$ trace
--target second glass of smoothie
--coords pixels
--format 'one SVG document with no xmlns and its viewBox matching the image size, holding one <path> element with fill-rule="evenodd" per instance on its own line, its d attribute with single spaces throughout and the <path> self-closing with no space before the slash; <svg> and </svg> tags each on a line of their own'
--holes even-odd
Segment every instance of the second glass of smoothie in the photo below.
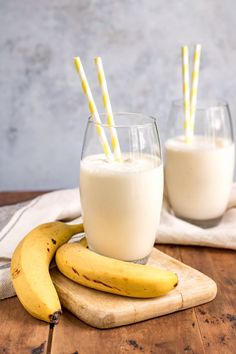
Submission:
<svg viewBox="0 0 236 354">
<path fill-rule="evenodd" d="M 163 168 L 159 136 L 155 119 L 140 114 L 130 113 L 114 113 L 115 128 L 118 135 L 122 156 L 122 162 L 114 161 L 110 163 L 102 152 L 95 129 L 95 123 L 89 119 L 85 135 L 81 161 L 80 176 L 80 185 L 83 221 L 89 248 L 102 255 L 126 261 L 146 263 L 155 241 L 161 210 L 163 194 Z M 102 124 L 105 134 L 109 137 L 109 126 Z"/>
<path fill-rule="evenodd" d="M 169 138 L 165 144 L 165 180 L 169 202 L 175 215 L 185 220 L 202 227 L 213 227 L 219 222 L 226 209 L 232 186 L 234 167 L 234 159 L 235 149 L 234 145 L 232 124 L 228 105 L 223 101 L 212 100 L 210 101 L 199 101 L 196 113 L 194 134 L 190 142 L 187 143 L 184 133 L 184 114 L 181 100 L 173 102 L 169 122 Z"/>
</svg>

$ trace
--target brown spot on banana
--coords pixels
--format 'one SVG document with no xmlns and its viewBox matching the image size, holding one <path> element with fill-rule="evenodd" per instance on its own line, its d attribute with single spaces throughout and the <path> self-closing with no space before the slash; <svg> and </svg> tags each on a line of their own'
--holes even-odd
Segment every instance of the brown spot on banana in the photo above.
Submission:
<svg viewBox="0 0 236 354">
<path fill-rule="evenodd" d="M 12 278 L 15 279 L 18 277 L 21 271 L 21 269 L 17 268 L 12 272 Z"/>
<path fill-rule="evenodd" d="M 115 287 L 113 287 L 101 281 L 95 279 L 91 279 L 85 275 L 83 273 L 83 276 L 87 281 L 92 282 L 103 285 L 105 287 L 112 289 L 114 289 L 120 292 L 121 290 Z M 80 275 L 76 269 L 72 267 L 73 272 L 77 274 L 79 277 Z"/>
<path fill-rule="evenodd" d="M 73 272 L 79 276 L 80 276 L 79 272 L 73 267 L 72 268 Z"/>
<path fill-rule="evenodd" d="M 178 285 L 179 281 L 178 280 L 178 276 L 176 272 L 175 274 L 177 278 L 177 282 L 174 284 L 174 288 Z"/>
<path fill-rule="evenodd" d="M 120 289 L 109 285 L 101 281 L 94 279 L 88 279 L 91 281 L 95 283 L 100 284 L 108 288 L 117 290 L 118 291 L 122 291 Z"/>
<path fill-rule="evenodd" d="M 101 281 L 95 280 L 91 280 L 95 283 L 100 284 L 104 286 L 112 289 L 113 287 Z"/>
<path fill-rule="evenodd" d="M 56 244 L 57 243 L 55 239 L 52 238 L 51 240 L 53 244 Z"/>
</svg>

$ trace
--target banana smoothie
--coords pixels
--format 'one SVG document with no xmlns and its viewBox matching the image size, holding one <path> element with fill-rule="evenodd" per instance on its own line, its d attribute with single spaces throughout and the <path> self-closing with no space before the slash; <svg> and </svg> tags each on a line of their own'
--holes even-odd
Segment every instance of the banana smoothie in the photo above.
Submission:
<svg viewBox="0 0 236 354">
<path fill-rule="evenodd" d="M 108 163 L 103 155 L 92 155 L 84 158 L 81 162 L 80 182 L 81 184 L 81 197 L 83 220 L 89 247 L 96 252 L 106 256 L 127 261 L 133 261 L 143 259 L 149 255 L 154 244 L 161 210 L 163 194 L 163 165 L 159 158 L 149 155 L 133 155 L 129 156 L 124 154 L 122 163 L 114 162 Z"/>
<path fill-rule="evenodd" d="M 232 185 L 234 166 L 234 145 L 232 141 L 222 138 L 209 138 L 201 136 L 194 136 L 193 141 L 189 144 L 185 143 L 185 138 L 182 136 L 169 139 L 166 143 L 165 148 L 166 154 L 165 175 L 168 197 L 171 205 L 176 215 L 185 219 L 196 220 L 212 220 L 221 217 L 226 209 Z"/>
</svg>

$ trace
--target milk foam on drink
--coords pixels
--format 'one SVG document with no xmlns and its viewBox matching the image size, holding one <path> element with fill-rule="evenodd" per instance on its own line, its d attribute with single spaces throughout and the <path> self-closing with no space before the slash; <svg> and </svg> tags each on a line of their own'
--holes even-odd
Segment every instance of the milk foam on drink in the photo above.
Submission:
<svg viewBox="0 0 236 354">
<path fill-rule="evenodd" d="M 124 163 L 115 162 L 109 163 L 103 155 L 92 155 L 85 158 L 81 161 L 80 183 L 81 189 L 81 197 L 83 220 L 89 247 L 99 254 L 127 261 L 132 261 L 141 259 L 149 255 L 154 244 L 160 216 L 163 194 L 163 166 L 159 158 L 148 155 L 132 155 L 131 158 L 127 155 L 123 154 Z"/>
<path fill-rule="evenodd" d="M 192 141 L 189 145 L 185 141 L 184 136 L 170 139 L 166 142 L 165 149 L 166 156 L 165 171 L 165 178 L 169 200 L 175 214 L 181 217 L 196 220 L 209 220 L 221 217 L 226 208 L 232 186 L 234 166 L 234 144 L 229 140 L 221 138 L 217 138 L 213 139 L 201 136 L 194 136 Z"/>
</svg>

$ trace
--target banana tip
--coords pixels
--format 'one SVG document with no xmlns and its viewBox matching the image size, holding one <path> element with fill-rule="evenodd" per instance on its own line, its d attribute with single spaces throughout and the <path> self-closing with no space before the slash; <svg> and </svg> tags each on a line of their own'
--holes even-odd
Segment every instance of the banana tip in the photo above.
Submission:
<svg viewBox="0 0 236 354">
<path fill-rule="evenodd" d="M 50 321 L 50 325 L 51 324 L 53 325 L 58 324 L 60 317 L 62 313 L 62 311 L 60 310 L 55 312 L 49 316 Z"/>
</svg>

